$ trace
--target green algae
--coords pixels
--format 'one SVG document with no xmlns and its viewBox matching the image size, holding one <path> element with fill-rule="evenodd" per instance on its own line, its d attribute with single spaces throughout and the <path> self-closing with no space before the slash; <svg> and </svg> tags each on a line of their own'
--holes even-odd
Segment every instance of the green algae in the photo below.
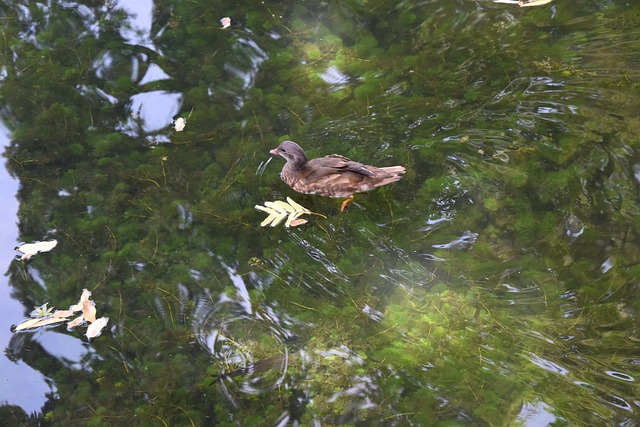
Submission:
<svg viewBox="0 0 640 427">
<path fill-rule="evenodd" d="M 17 297 L 28 307 L 50 300 L 69 301 L 79 288 L 90 287 L 117 326 L 90 344 L 94 354 L 86 357 L 87 370 L 71 370 L 39 345 L 36 337 L 14 355 L 50 379 L 57 391 L 41 415 L 23 422 L 84 425 L 240 425 L 277 424 L 285 412 L 304 425 L 514 425 L 523 402 L 541 400 L 551 407 L 558 425 L 590 425 L 604 418 L 622 424 L 631 420 L 628 410 L 606 403 L 613 395 L 629 401 L 638 393 L 634 384 L 602 378 L 602 365 L 637 376 L 635 365 L 638 255 L 637 165 L 638 161 L 637 74 L 628 64 L 607 73 L 612 54 L 597 49 L 602 30 L 626 52 L 638 46 L 630 35 L 638 8 L 617 2 L 568 8 L 557 2 L 555 19 L 546 7 L 520 14 L 520 9 L 435 2 L 425 4 L 351 1 L 288 5 L 276 3 L 226 8 L 236 26 L 220 31 L 214 6 L 191 2 L 158 2 L 152 24 L 157 51 L 125 42 L 123 13 L 102 6 L 93 8 L 102 34 L 95 37 L 70 6 L 56 5 L 47 13 L 31 4 L 29 18 L 8 4 L 2 59 L 6 72 L 0 89 L 13 139 L 5 153 L 11 173 L 21 180 L 19 226 L 23 239 L 38 239 L 53 229 L 62 243 L 56 250 L 25 265 L 15 261 L 8 272 Z M 294 230 L 262 230 L 253 205 L 291 195 L 278 178 L 279 158 L 259 169 L 278 140 L 298 139 L 312 156 L 338 152 L 370 164 L 406 164 L 408 171 L 403 182 L 356 197 L 355 206 L 340 216 L 336 200 L 302 195 L 301 204 L 330 216 Z M 178 135 L 170 127 L 145 134 L 126 105 L 132 96 L 148 90 L 180 91 L 187 128 Z M 144 69 L 154 63 L 172 77 L 143 85 L 133 76 L 133 63 Z M 210 345 L 212 334 L 227 335 L 230 353 Z M 108 53 L 112 64 L 97 74 L 95 62 Z M 38 30 L 34 41 L 19 36 L 28 23 Z M 345 77 L 336 83 L 326 77 L 332 66 Z M 123 123 L 132 123 L 136 131 L 123 132 Z M 167 133 L 170 142 L 151 142 Z M 613 57 L 625 65 L 636 59 Z M 106 102 L 100 90 L 118 100 Z M 264 59 L 250 42 L 269 54 Z"/>
</svg>

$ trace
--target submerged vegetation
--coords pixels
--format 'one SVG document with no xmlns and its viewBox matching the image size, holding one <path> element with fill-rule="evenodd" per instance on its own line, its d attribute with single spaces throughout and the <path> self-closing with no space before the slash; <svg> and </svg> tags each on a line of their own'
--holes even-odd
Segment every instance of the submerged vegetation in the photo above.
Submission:
<svg viewBox="0 0 640 427">
<path fill-rule="evenodd" d="M 57 240 L 56 250 L 11 263 L 8 275 L 15 299 L 28 311 L 51 300 L 60 308 L 74 304 L 83 287 L 93 291 L 102 316 L 110 319 L 100 338 L 84 345 L 75 363 L 49 350 L 40 340 L 55 330 L 18 331 L 6 348 L 6 357 L 42 373 L 53 386 L 40 413 L 27 415 L 18 405 L 0 405 L 0 418 L 28 425 L 434 425 L 513 426 L 537 417 L 553 425 L 631 424 L 638 421 L 638 323 L 640 123 L 639 104 L 640 6 L 626 2 L 561 1 L 530 9 L 473 0 L 417 2 L 351 1 L 305 2 L 194 2 L 157 0 L 146 29 L 113 2 L 2 2 L 2 118 L 12 135 L 4 154 L 10 171 L 20 181 L 19 229 L 21 241 Z M 406 165 L 404 180 L 359 197 L 343 215 L 329 198 L 295 194 L 278 179 L 279 166 L 269 162 L 269 149 L 288 138 L 303 141 L 312 158 L 336 152 L 375 165 Z M 295 196 L 294 214 L 320 212 L 328 217 L 297 227 L 261 228 L 265 216 L 254 207 Z M 230 26 L 222 30 L 219 19 L 229 16 Z M 273 211 L 282 221 L 293 212 Z"/>
</svg>

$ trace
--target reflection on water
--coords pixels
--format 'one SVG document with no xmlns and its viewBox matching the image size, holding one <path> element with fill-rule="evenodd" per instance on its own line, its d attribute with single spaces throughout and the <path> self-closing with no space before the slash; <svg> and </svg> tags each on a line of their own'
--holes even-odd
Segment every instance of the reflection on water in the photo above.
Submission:
<svg viewBox="0 0 640 427">
<path fill-rule="evenodd" d="M 3 314 L 0 318 L 0 344 L 3 351 L 0 357 L 0 381 L 6 385 L 0 395 L 0 405 L 14 405 L 21 408 L 27 413 L 38 413 L 47 401 L 46 394 L 55 391 L 55 386 L 47 382 L 47 378 L 31 366 L 20 357 L 20 349 L 24 349 L 25 345 L 28 341 L 28 335 L 20 335 L 14 336 L 11 332 L 12 325 L 25 317 L 32 308 L 26 307 L 13 297 L 9 280 L 7 276 L 3 274 L 0 280 L 0 310 Z M 18 181 L 12 178 L 3 164 L 0 168 L 0 204 L 4 207 L 0 212 L 0 241 L 5 242 L 0 248 L 0 257 L 3 261 L 2 266 L 2 272 L 6 271 L 10 262 L 14 259 L 15 253 L 13 249 L 17 244 L 19 239 L 19 233 L 15 225 L 17 217 L 18 203 L 16 196 L 18 189 Z M 9 143 L 9 133 L 4 125 L 0 125 L 0 142 L 3 147 L 7 147 Z"/>
<path fill-rule="evenodd" d="M 5 241 L 37 240 L 54 233 L 61 245 L 24 263 L 6 252 L 5 357 L 0 363 L 6 384 L 21 393 L 0 392 L 0 414 L 16 424 L 169 425 L 562 425 L 633 424 L 638 417 L 637 357 L 638 179 L 638 6 L 623 1 L 562 3 L 527 9 L 485 2 L 433 0 L 429 2 L 257 4 L 110 2 L 93 6 L 56 2 L 39 11 L 4 1 L 7 46 L 2 75 L 3 118 L 13 133 L 5 153 L 10 171 L 21 183 L 7 198 L 19 193 L 18 227 Z M 408 172 L 402 182 L 361 195 L 342 215 L 336 200 L 300 194 L 293 197 L 308 209 L 328 215 L 298 227 L 261 227 L 255 205 L 292 196 L 267 153 L 282 139 L 297 139 L 313 156 L 337 153 L 375 165 L 405 164 Z M 112 331 L 88 343 L 63 327 L 13 334 L 7 331 L 37 304 L 70 305 L 85 286 L 114 323 Z M 183 133 L 169 126 L 178 115 L 188 120 Z M 228 15 L 234 24 L 223 31 L 218 23 Z"/>
<path fill-rule="evenodd" d="M 525 403 L 522 408 L 521 412 L 518 415 L 517 421 L 526 427 L 531 427 L 553 425 L 554 422 L 559 421 L 552 413 L 552 408 L 543 402 L 539 401 L 533 403 Z"/>
<path fill-rule="evenodd" d="M 176 93 L 168 93 L 161 91 L 153 91 L 132 96 L 130 109 L 132 116 L 127 123 L 122 125 L 121 130 L 125 133 L 133 137 L 143 134 L 158 131 L 170 125 L 174 117 L 180 111 L 181 101 L 181 95 Z M 140 125 L 136 122 L 138 118 L 141 122 Z M 139 132 L 139 125 L 142 128 Z"/>
<path fill-rule="evenodd" d="M 120 27 L 119 31 L 122 36 L 129 44 L 143 46 L 153 50 L 157 50 L 154 44 L 151 32 L 153 19 L 154 8 L 154 4 L 152 0 L 141 0 L 133 2 L 118 0 L 111 0 L 108 4 L 111 8 L 123 10 L 127 12 L 128 25 Z"/>
</svg>

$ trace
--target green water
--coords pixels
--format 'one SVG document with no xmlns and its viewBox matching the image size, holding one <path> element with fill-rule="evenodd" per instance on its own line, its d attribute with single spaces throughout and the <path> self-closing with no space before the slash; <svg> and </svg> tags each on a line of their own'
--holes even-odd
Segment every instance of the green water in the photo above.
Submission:
<svg viewBox="0 0 640 427">
<path fill-rule="evenodd" d="M 38 373 L 49 390 L 35 412 L 12 400 L 15 391 L 32 385 L 0 376 L 0 417 L 11 425 L 164 426 L 218 425 L 553 426 L 636 425 L 640 423 L 638 290 L 640 211 L 640 5 L 629 1 L 557 0 L 545 6 L 524 8 L 482 0 L 274 2 L 156 1 L 152 13 L 133 20 L 117 2 L 0 1 L 2 72 L 2 120 L 12 134 L 4 154 L 10 173 L 19 180 L 18 241 L 58 239 L 58 247 L 26 261 L 8 261 L 7 284 L 24 317 L 3 319 L 5 359 Z M 287 138 L 299 142 L 311 157 L 337 153 L 378 166 L 405 165 L 404 180 L 359 196 L 342 215 L 338 199 L 296 194 L 279 179 L 283 158 L 270 158 L 269 151 Z M 99 314 L 111 318 L 104 334 L 88 342 L 82 328 L 70 332 L 61 326 L 13 334 L 8 330 L 44 302 L 64 309 L 77 302 L 83 288 L 91 289 Z M 288 197 L 327 218 L 307 215 L 308 223 L 295 228 L 259 226 L 265 215 L 253 206 Z M 179 116 L 187 119 L 185 130 L 177 133 L 170 123 Z M 218 20 L 231 16 L 232 27 L 222 30 Z"/>
</svg>

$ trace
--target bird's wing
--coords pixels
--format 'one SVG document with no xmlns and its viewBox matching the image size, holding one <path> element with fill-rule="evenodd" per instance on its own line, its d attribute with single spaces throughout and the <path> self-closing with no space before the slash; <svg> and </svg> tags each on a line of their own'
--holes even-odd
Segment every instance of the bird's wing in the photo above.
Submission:
<svg viewBox="0 0 640 427">
<path fill-rule="evenodd" d="M 311 160 L 309 166 L 313 166 L 314 169 L 323 170 L 324 174 L 351 172 L 370 177 L 374 177 L 376 175 L 367 166 L 349 159 L 343 156 L 334 154 Z"/>
</svg>

